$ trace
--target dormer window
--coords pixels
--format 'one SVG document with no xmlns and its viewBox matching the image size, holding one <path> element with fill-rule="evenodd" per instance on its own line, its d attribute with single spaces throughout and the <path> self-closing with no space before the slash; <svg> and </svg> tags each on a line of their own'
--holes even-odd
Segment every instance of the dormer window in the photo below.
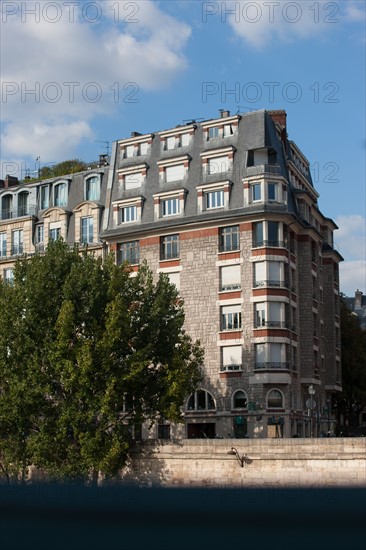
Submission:
<svg viewBox="0 0 366 550">
<path fill-rule="evenodd" d="M 158 161 L 160 180 L 167 183 L 178 181 L 185 179 L 187 175 L 190 158 L 189 154 L 171 159 L 169 159 Z"/>
<path fill-rule="evenodd" d="M 57 184 L 54 186 L 54 206 L 65 206 L 67 205 L 68 197 L 68 185 L 66 182 L 62 182 Z"/>
<path fill-rule="evenodd" d="M 153 134 L 146 134 L 142 136 L 138 135 L 126 140 L 119 142 L 119 145 L 121 153 L 121 159 L 131 159 L 135 158 L 139 156 L 148 155 L 150 148 L 152 142 Z"/>
<path fill-rule="evenodd" d="M 118 170 L 118 179 L 120 184 L 124 190 L 134 189 L 141 187 L 145 183 L 146 179 L 148 165 L 145 163 L 134 166 Z"/>
<path fill-rule="evenodd" d="M 189 125 L 191 126 L 179 127 L 175 129 L 160 133 L 160 140 L 162 144 L 162 150 L 168 151 L 183 147 L 189 146 L 194 133 L 195 127 L 194 125 Z"/>
<path fill-rule="evenodd" d="M 100 177 L 98 176 L 92 176 L 88 178 L 87 179 L 85 183 L 85 199 L 88 200 L 98 201 L 100 198 Z"/>
</svg>

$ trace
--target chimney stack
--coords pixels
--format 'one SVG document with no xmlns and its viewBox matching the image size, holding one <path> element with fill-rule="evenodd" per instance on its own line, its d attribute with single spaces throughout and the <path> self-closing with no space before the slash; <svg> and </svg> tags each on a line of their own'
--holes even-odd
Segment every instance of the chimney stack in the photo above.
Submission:
<svg viewBox="0 0 366 550">
<path fill-rule="evenodd" d="M 4 188 L 8 188 L 11 187 L 18 186 L 19 184 L 18 178 L 14 176 L 6 175 L 4 182 Z"/>
<path fill-rule="evenodd" d="M 221 109 L 219 110 L 220 114 L 220 118 L 225 118 L 230 116 L 230 112 L 229 110 Z"/>
<path fill-rule="evenodd" d="M 362 297 L 363 295 L 362 291 L 361 291 L 357 289 L 355 292 L 355 304 L 354 309 L 362 309 Z"/>
</svg>

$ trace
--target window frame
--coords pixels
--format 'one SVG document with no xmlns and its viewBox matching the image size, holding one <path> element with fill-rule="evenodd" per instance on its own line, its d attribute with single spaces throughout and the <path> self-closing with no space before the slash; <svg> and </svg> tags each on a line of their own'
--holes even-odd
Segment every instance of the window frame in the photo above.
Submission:
<svg viewBox="0 0 366 550">
<path fill-rule="evenodd" d="M 92 244 L 94 241 L 94 220 L 93 216 L 82 216 L 80 219 L 80 244 L 84 245 L 88 244 Z M 84 232 L 85 228 L 86 227 L 82 227 L 85 225 L 85 221 L 87 223 L 86 228 L 86 236 Z M 90 223 L 91 225 L 91 231 L 90 228 Z"/>
<path fill-rule="evenodd" d="M 127 262 L 131 265 L 138 265 L 140 262 L 140 240 L 135 240 L 133 241 L 127 241 L 117 244 L 117 265 L 121 265 L 122 263 Z M 133 250 L 135 251 L 132 254 L 131 251 Z"/>
<path fill-rule="evenodd" d="M 241 389 L 236 389 L 232 395 L 232 399 L 231 408 L 233 410 L 247 410 L 248 408 L 248 399 L 247 395 L 245 391 Z M 245 403 L 245 405 L 241 407 L 242 406 L 235 406 L 236 396 L 236 395 L 240 393 L 244 395 Z"/>
<path fill-rule="evenodd" d="M 68 182 L 64 181 L 59 181 L 53 185 L 53 201 L 54 207 L 63 207 L 67 206 L 68 200 Z M 62 189 L 60 188 L 65 189 L 65 193 L 61 193 L 66 195 L 64 196 L 62 203 L 60 199 L 60 195 L 59 190 Z"/>
<path fill-rule="evenodd" d="M 229 226 L 221 227 L 219 231 L 219 252 L 230 252 L 240 250 L 240 228 L 238 224 L 233 226 Z M 236 245 L 232 243 L 236 239 L 237 241 Z M 226 245 L 228 239 L 229 241 L 229 246 Z"/>
<path fill-rule="evenodd" d="M 180 258 L 180 249 L 179 234 L 173 234 L 161 236 L 160 241 L 160 260 L 162 261 L 176 259 Z"/>
<path fill-rule="evenodd" d="M 266 409 L 270 409 L 283 410 L 285 409 L 285 398 L 283 392 L 277 388 L 272 388 L 267 392 L 266 399 Z M 281 405 L 278 406 L 273 404 L 270 404 L 270 397 L 271 393 L 273 393 L 276 392 L 280 395 L 281 401 Z"/>
</svg>

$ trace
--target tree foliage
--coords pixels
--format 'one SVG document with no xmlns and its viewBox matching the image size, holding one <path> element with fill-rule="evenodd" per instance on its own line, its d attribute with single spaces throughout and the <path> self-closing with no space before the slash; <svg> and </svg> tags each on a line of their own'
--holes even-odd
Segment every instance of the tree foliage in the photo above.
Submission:
<svg viewBox="0 0 366 550">
<path fill-rule="evenodd" d="M 344 300 L 341 299 L 340 307 L 342 364 L 342 393 L 337 399 L 337 409 L 339 420 L 347 420 L 352 427 L 358 424 L 358 416 L 360 412 L 366 405 L 366 331 L 362 330 L 358 317 L 347 306 Z"/>
<path fill-rule="evenodd" d="M 0 468 L 9 480 L 19 475 L 25 479 L 29 465 L 33 464 L 54 477 L 87 479 L 101 472 L 106 476 L 116 476 L 126 460 L 134 427 L 145 421 L 153 422 L 162 416 L 173 421 L 181 421 L 181 407 L 188 394 L 195 390 L 200 380 L 200 369 L 203 359 L 203 349 L 183 331 L 184 311 L 176 289 L 163 274 L 156 283 L 147 265 L 142 265 L 136 277 L 131 277 L 126 266 L 116 266 L 110 258 L 103 262 L 86 252 L 81 255 L 76 247 L 72 251 L 61 241 L 51 242 L 45 254 L 17 261 L 14 272 L 14 286 L 0 281 Z"/>
<path fill-rule="evenodd" d="M 46 165 L 40 168 L 38 177 L 31 178 L 30 182 L 43 180 L 56 177 L 60 177 L 64 176 L 68 174 L 72 174 L 84 171 L 90 167 L 94 168 L 98 165 L 96 162 L 88 164 L 78 158 L 66 160 L 52 165 Z"/>
</svg>

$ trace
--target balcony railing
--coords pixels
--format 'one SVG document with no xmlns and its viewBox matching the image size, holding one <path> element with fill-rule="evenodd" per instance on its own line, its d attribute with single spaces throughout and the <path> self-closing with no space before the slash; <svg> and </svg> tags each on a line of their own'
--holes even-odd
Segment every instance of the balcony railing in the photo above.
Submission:
<svg viewBox="0 0 366 550">
<path fill-rule="evenodd" d="M 266 240 L 262 240 L 260 241 L 253 241 L 252 246 L 254 248 L 265 247 L 282 248 L 286 248 L 287 245 L 285 241 L 278 241 Z"/>
<path fill-rule="evenodd" d="M 241 371 L 242 369 L 242 365 L 240 364 L 232 364 L 230 365 L 224 365 L 220 367 L 220 372 L 226 372 Z"/>
<path fill-rule="evenodd" d="M 11 246 L 11 255 L 14 256 L 20 255 L 23 254 L 24 250 L 23 243 L 20 244 Z"/>
<path fill-rule="evenodd" d="M 0 220 L 14 219 L 16 218 L 34 215 L 36 214 L 36 206 L 34 205 L 29 205 L 27 206 L 21 206 L 17 208 L 7 209 L 2 209 L 0 212 Z"/>
<path fill-rule="evenodd" d="M 283 329 L 287 329 L 290 325 L 286 322 L 282 321 L 264 321 L 264 320 L 259 323 L 255 323 L 255 328 L 268 328 Z"/>
<path fill-rule="evenodd" d="M 267 173 L 280 175 L 281 173 L 281 169 L 280 165 L 261 164 L 263 165 L 258 165 L 247 167 L 247 175 L 250 176 L 256 176 Z"/>
<path fill-rule="evenodd" d="M 246 210 L 248 210 L 251 212 L 287 212 L 288 209 L 287 204 L 283 203 L 275 202 L 262 202 L 258 201 L 253 203 L 247 204 L 245 206 Z"/>
<path fill-rule="evenodd" d="M 256 362 L 254 365 L 254 369 L 263 370 L 289 370 L 291 365 L 287 362 Z"/>
<path fill-rule="evenodd" d="M 254 287 L 258 288 L 259 287 L 276 287 L 289 288 L 289 281 L 283 280 L 277 280 L 271 279 L 273 280 L 263 280 L 255 281 L 254 283 Z"/>
</svg>

